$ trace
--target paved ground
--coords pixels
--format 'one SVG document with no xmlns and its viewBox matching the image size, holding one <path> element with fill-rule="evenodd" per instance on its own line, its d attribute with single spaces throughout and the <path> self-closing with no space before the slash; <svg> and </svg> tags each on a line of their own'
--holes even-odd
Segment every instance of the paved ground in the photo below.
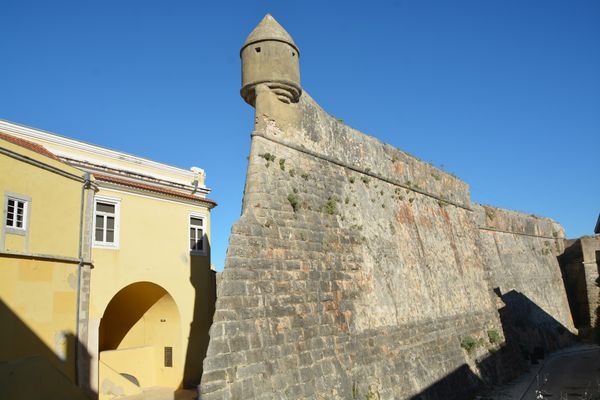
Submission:
<svg viewBox="0 0 600 400">
<path fill-rule="evenodd" d="M 498 389 L 485 398 L 497 400 L 539 400 L 543 399 L 562 400 L 600 400 L 600 347 L 586 345 L 567 349 L 551 354 L 537 366 L 533 366 L 529 372 L 511 384 Z"/>
<path fill-rule="evenodd" d="M 160 387 L 146 388 L 141 394 L 132 396 L 122 397 L 118 399 L 123 400 L 192 400 L 197 398 L 197 394 L 196 391 L 190 390 L 178 390 L 174 392 L 173 389 L 166 388 Z"/>
<path fill-rule="evenodd" d="M 538 365 L 532 365 L 529 372 L 510 384 L 499 388 L 493 392 L 481 397 L 482 399 L 509 400 L 600 400 L 600 346 L 583 345 L 559 351 L 550 355 Z M 140 395 L 123 398 L 123 400 L 189 400 L 197 398 L 195 391 L 187 391 L 181 390 L 174 393 L 172 389 L 162 388 L 149 388 Z"/>
</svg>

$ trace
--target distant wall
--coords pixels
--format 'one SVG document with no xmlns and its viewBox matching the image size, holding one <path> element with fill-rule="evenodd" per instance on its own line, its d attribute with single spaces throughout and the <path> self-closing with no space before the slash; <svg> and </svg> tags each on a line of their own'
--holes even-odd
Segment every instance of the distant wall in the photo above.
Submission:
<svg viewBox="0 0 600 400">
<path fill-rule="evenodd" d="M 469 199 L 467 184 L 411 156 L 346 126 L 325 113 L 305 92 L 298 104 L 283 106 L 265 92 L 257 100 L 257 121 L 250 154 L 242 217 L 232 229 L 225 267 L 219 282 L 216 310 L 200 391 L 203 399 L 247 398 L 363 398 L 370 393 L 386 398 L 406 398 L 419 395 L 429 399 L 465 398 L 485 379 L 500 380 L 509 369 L 500 356 L 491 354 L 502 343 L 492 343 L 489 332 L 497 332 L 504 341 L 490 275 L 494 275 L 482 253 L 480 229 Z M 470 353 L 460 345 L 468 337 L 476 342 Z"/>
<path fill-rule="evenodd" d="M 599 296 L 600 292 L 598 279 L 600 278 L 600 235 L 585 236 L 575 240 L 565 241 L 565 252 L 560 255 L 559 259 L 564 278 L 570 305 L 575 325 L 579 329 L 581 336 L 590 336 L 592 328 L 596 327 L 596 330 L 600 331 L 598 317 L 600 310 Z"/>
<path fill-rule="evenodd" d="M 506 335 L 511 337 L 526 355 L 532 355 L 536 347 L 546 350 L 552 350 L 569 344 L 575 332 L 557 256 L 564 251 L 564 232 L 561 226 L 550 219 L 489 206 L 474 205 L 475 214 L 481 235 L 483 255 L 486 263 L 490 269 L 490 283 L 498 297 L 500 314 L 503 320 Z"/>
</svg>

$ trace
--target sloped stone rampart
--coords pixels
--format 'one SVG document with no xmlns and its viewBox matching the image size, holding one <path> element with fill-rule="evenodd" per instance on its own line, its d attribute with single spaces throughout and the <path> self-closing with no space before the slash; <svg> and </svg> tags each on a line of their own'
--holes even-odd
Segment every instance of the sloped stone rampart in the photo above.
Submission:
<svg viewBox="0 0 600 400">
<path fill-rule="evenodd" d="M 465 183 L 417 159 L 350 128 L 324 113 L 305 92 L 291 114 L 280 119 L 277 109 L 262 108 L 257 99 L 257 126 L 252 139 L 242 216 L 232 229 L 226 263 L 219 285 L 217 305 L 201 387 L 202 399 L 253 398 L 352 399 L 378 395 L 383 399 L 400 399 L 427 393 L 426 399 L 465 398 L 484 380 L 498 375 L 498 362 L 484 370 L 482 361 L 490 357 L 487 331 L 502 331 L 487 267 L 481 251 L 481 239 Z M 461 347 L 461 341 L 469 336 L 478 340 L 480 349 L 470 354 Z"/>
<path fill-rule="evenodd" d="M 502 304 L 500 310 L 501 316 L 507 319 L 503 321 L 506 334 L 511 336 L 525 353 L 533 354 L 536 347 L 551 350 L 568 345 L 573 339 L 574 327 L 557 256 L 564 252 L 564 231 L 560 225 L 550 219 L 489 206 L 473 205 L 482 240 L 482 250 L 485 261 L 491 272 L 490 282 Z"/>
</svg>

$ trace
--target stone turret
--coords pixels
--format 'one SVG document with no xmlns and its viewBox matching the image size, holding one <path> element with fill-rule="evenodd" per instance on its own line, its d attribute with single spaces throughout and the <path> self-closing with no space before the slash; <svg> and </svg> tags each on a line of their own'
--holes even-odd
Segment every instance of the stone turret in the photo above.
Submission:
<svg viewBox="0 0 600 400">
<path fill-rule="evenodd" d="M 297 102 L 302 92 L 300 84 L 299 57 L 299 49 L 285 29 L 268 13 L 247 38 L 240 52 L 242 64 L 242 84 L 241 95 L 248 104 L 255 106 L 256 96 L 256 89 L 258 85 L 265 84 L 275 94 L 280 101 L 288 104 Z"/>
</svg>

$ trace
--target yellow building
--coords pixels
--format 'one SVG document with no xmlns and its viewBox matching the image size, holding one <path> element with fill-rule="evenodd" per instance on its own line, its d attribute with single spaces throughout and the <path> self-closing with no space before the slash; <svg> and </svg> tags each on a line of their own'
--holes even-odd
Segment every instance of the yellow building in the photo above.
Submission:
<svg viewBox="0 0 600 400">
<path fill-rule="evenodd" d="M 71 384 L 77 381 L 78 370 L 76 360 L 85 357 L 85 350 L 78 339 L 85 334 L 85 327 L 78 323 L 78 316 L 87 306 L 86 300 L 79 295 L 81 288 L 89 282 L 90 266 L 90 241 L 86 234 L 91 224 L 89 211 L 93 203 L 93 185 L 88 174 L 64 163 L 40 145 L 5 134 L 0 129 L 0 192 L 3 207 L 0 243 L 0 398 L 7 399 L 38 398 L 40 393 L 48 393 L 50 398 L 82 398 L 81 393 Z M 45 376 L 44 381 L 32 386 L 31 379 L 36 376 Z"/>
<path fill-rule="evenodd" d="M 186 170 L 0 120 L 0 131 L 42 146 L 59 159 L 65 167 L 92 174 L 96 191 L 90 204 L 87 234 L 90 243 L 92 265 L 88 287 L 84 284 L 78 298 L 89 298 L 88 309 L 79 312 L 80 340 L 85 346 L 85 355 L 78 364 L 81 386 L 88 386 L 103 399 L 138 393 L 150 387 L 195 387 L 200 380 L 202 362 L 208 341 L 208 331 L 214 309 L 215 277 L 210 265 L 210 211 L 216 204 L 207 198 L 209 191 L 204 184 L 204 171 L 198 168 Z M 55 186 L 41 189 L 41 196 L 55 192 Z"/>
</svg>

